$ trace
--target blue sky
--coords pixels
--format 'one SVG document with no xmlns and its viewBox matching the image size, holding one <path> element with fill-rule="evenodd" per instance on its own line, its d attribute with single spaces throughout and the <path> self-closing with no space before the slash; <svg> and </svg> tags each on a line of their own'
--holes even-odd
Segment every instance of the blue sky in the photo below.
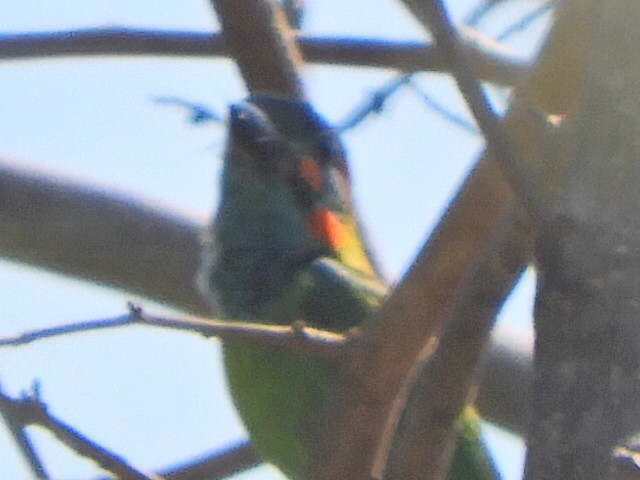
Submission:
<svg viewBox="0 0 640 480">
<path fill-rule="evenodd" d="M 152 96 L 169 95 L 204 103 L 221 112 L 246 94 L 231 61 L 219 60 L 217 59 L 87 58 L 0 62 L 0 154 L 19 165 L 63 175 L 175 210 L 204 223 L 215 206 L 225 130 L 219 125 L 189 126 L 184 112 L 152 102 Z M 216 343 L 185 334 L 161 332 L 138 327 L 53 340 L 15 350 L 0 350 L 0 380 L 6 390 L 16 395 L 37 379 L 52 412 L 143 468 L 167 466 L 245 436 L 225 392 Z M 403 272 L 483 146 L 480 138 L 444 121 L 408 91 L 397 94 L 383 113 L 344 135 L 354 174 L 357 201 L 388 276 L 395 280 Z M 0 5 L 0 32 L 23 32 L 113 26 L 212 31 L 218 27 L 207 1 L 157 2 L 62 0 L 4 0 Z M 121 315 L 131 295 L 5 262 L 0 262 L 0 334 L 87 319 Z M 394 2 L 347 1 L 343 2 L 309 2 L 305 27 L 311 34 L 423 39 L 421 31 Z M 360 101 L 395 74 L 389 71 L 308 65 L 304 77 L 312 100 L 330 121 L 339 122 Z M 35 432 L 54 477 L 67 480 L 95 477 L 95 468 L 58 445 L 47 433 Z M 523 445 L 493 431 L 491 438 L 507 480 L 519 478 Z M 420 75 L 421 87 L 456 111 L 466 112 L 449 80 L 440 75 Z M 4 430 L 0 426 L 0 478 L 29 478 Z M 521 325 L 529 322 L 533 281 L 532 276 L 509 304 L 502 316 Z M 537 41 L 529 32 L 513 39 L 514 51 L 531 52 Z M 280 478 L 274 469 L 262 468 L 237 478 L 259 480 Z M 449 1 L 458 17 L 466 11 L 471 1 Z M 535 7 L 534 0 L 514 0 L 515 7 Z M 507 9 L 498 23 L 512 15 Z M 154 304 L 140 299 L 150 309 Z"/>
</svg>

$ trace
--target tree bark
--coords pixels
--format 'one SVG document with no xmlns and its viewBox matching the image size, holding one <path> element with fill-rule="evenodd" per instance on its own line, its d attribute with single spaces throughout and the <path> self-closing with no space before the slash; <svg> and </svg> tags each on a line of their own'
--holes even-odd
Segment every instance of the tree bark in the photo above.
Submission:
<svg viewBox="0 0 640 480">
<path fill-rule="evenodd" d="M 591 11 L 594 24 L 589 49 L 588 67 L 583 82 L 585 99 L 569 116 L 564 131 L 565 140 L 571 145 L 570 162 L 553 214 L 543 229 L 537 247 L 539 282 L 535 311 L 536 342 L 535 346 L 533 410 L 526 470 L 527 480 L 566 479 L 596 480 L 608 478 L 614 445 L 640 428 L 640 412 L 635 401 L 640 395 L 640 198 L 637 191 L 640 180 L 640 109 L 635 99 L 640 98 L 640 59 L 637 49 L 640 44 L 640 3 L 635 0 L 583 1 Z"/>
</svg>

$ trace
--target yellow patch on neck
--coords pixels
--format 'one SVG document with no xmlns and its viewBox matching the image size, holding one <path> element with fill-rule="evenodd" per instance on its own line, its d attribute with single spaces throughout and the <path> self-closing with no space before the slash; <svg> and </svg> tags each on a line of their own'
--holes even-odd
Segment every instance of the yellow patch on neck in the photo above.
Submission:
<svg viewBox="0 0 640 480">
<path fill-rule="evenodd" d="M 367 275 L 375 276 L 375 271 L 368 257 L 363 243 L 361 239 L 357 223 L 354 218 L 349 216 L 341 218 L 343 227 L 345 232 L 344 239 L 341 246 L 336 250 L 339 260 L 347 266 Z"/>
</svg>

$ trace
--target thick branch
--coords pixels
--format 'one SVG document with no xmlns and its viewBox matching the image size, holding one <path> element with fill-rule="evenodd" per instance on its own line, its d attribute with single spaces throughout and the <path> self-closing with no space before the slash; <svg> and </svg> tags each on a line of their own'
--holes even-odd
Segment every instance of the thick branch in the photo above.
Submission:
<svg viewBox="0 0 640 480">
<path fill-rule="evenodd" d="M 496 230 L 488 251 L 476 265 L 458 289 L 447 318 L 446 327 L 437 349 L 418 378 L 409 397 L 400 421 L 399 433 L 391 449 L 386 478 L 391 479 L 445 478 L 455 441 L 455 422 L 467 403 L 474 400 L 470 391 L 475 384 L 479 361 L 487 345 L 495 318 L 506 297 L 504 293 L 494 287 L 495 283 L 499 284 L 518 275 L 527 259 L 521 247 L 531 240 L 531 236 L 524 226 L 507 223 Z"/>
<path fill-rule="evenodd" d="M 229 52 L 220 33 L 172 32 L 152 30 L 113 28 L 97 28 L 93 29 L 25 34 L 0 34 L 0 60 L 50 59 L 56 57 L 101 56 L 124 56 L 139 55 L 183 58 L 188 57 L 227 57 Z M 430 71 L 443 72 L 448 71 L 448 63 L 438 50 L 429 44 L 418 42 L 396 42 L 362 38 L 323 38 L 298 35 L 296 40 L 306 62 L 337 65 L 388 68 L 403 71 Z M 496 53 L 483 50 L 469 43 L 467 50 L 468 57 L 478 76 L 484 80 L 505 85 L 513 85 L 525 74 L 526 66 L 522 63 Z"/>
<path fill-rule="evenodd" d="M 506 222 L 527 226 L 510 207 L 517 201 L 502 172 L 490 155 L 486 154 L 470 176 L 404 279 L 374 316 L 373 321 L 363 327 L 362 343 L 354 348 L 353 363 L 335 402 L 327 435 L 314 458 L 313 479 L 332 478 L 369 479 L 371 466 L 394 399 L 415 358 L 429 339 L 440 334 L 448 311 L 460 286 L 470 271 L 489 249 L 496 228 Z M 581 31 L 573 23 L 572 12 L 566 12 L 558 21 L 532 77 L 532 81 L 525 84 L 516 92 L 516 99 L 505 121 L 518 156 L 526 160 L 544 159 L 547 155 L 545 144 L 549 137 L 540 122 L 542 112 L 564 113 L 580 93 L 575 87 L 577 79 L 563 72 L 568 64 L 579 67 L 581 58 L 575 58 L 572 45 L 579 40 Z M 520 240 L 513 238 L 513 251 L 523 266 L 531 254 L 531 234 L 524 231 Z M 495 290 L 491 298 L 507 296 L 516 278 L 514 271 L 490 284 Z M 562 164 L 544 170 L 547 178 L 563 168 Z M 568 71 L 579 76 L 582 68 Z"/>
<path fill-rule="evenodd" d="M 0 236 L 0 252 L 5 257 L 126 290 L 172 304 L 188 311 L 206 315 L 207 307 L 192 287 L 193 278 L 199 259 L 199 237 L 200 227 L 181 217 L 164 212 L 130 199 L 115 197 L 101 191 L 60 178 L 56 179 L 12 167 L 8 163 L 0 162 Z"/>
<path fill-rule="evenodd" d="M 437 349 L 416 381 L 401 418 L 398 438 L 393 442 L 387 467 L 387 478 L 392 479 L 445 479 L 456 439 L 456 421 L 468 401 L 481 355 L 488 340 L 495 317 L 506 297 L 505 293 L 492 287 L 518 274 L 527 258 L 520 247 L 529 244 L 527 250 L 531 250 L 533 236 L 522 225 L 497 227 L 494 238 L 488 240 L 489 248 L 472 269 L 470 275 L 457 287 L 444 332 Z M 532 218 L 539 218 L 549 210 L 550 205 L 545 205 L 529 175 L 524 175 L 523 167 L 506 133 L 490 106 L 487 98 L 465 58 L 447 11 L 439 0 L 424 1 L 424 8 L 430 21 L 430 28 L 438 45 L 447 56 L 451 64 L 453 75 L 488 144 L 488 148 L 520 200 L 520 205 L 526 205 Z"/>
<path fill-rule="evenodd" d="M 542 231 L 536 247 L 538 278 L 535 312 L 534 386 L 532 392 L 532 417 L 524 479 L 570 478 L 596 480 L 610 478 L 611 456 L 618 442 L 640 432 L 640 414 L 636 402 L 640 388 L 640 327 L 640 198 L 637 193 L 640 180 L 640 109 L 634 100 L 640 95 L 640 58 L 637 50 L 640 39 L 637 21 L 640 16 L 640 3 L 635 0 L 611 0 L 605 3 L 598 0 L 570 0 L 581 5 L 585 23 L 592 25 L 591 34 L 584 41 L 589 53 L 582 79 L 585 94 L 582 102 L 568 115 L 565 141 L 572 146 L 567 157 L 570 167 L 557 199 L 552 222 Z"/>
</svg>

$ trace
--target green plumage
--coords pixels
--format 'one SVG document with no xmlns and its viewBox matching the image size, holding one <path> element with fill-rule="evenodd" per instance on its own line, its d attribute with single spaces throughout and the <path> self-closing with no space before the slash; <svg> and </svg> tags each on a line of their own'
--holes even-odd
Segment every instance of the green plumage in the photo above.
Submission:
<svg viewBox="0 0 640 480">
<path fill-rule="evenodd" d="M 231 108 L 230 131 L 223 173 L 221 203 L 211 232 L 212 240 L 210 250 L 206 252 L 201 279 L 208 298 L 226 318 L 287 325 L 297 321 L 332 331 L 344 331 L 360 323 L 379 304 L 386 291 L 368 260 L 350 194 L 350 183 L 341 146 L 337 137 L 308 105 L 270 97 L 258 97 Z M 321 360 L 279 350 L 228 342 L 224 346 L 224 361 L 234 402 L 257 448 L 265 458 L 293 480 L 304 479 L 304 470 L 314 450 L 315 434 L 322 425 L 323 413 L 338 376 L 337 367 Z M 479 436 L 477 419 L 470 409 L 460 421 L 461 432 L 449 480 L 491 480 L 497 477 Z"/>
</svg>

